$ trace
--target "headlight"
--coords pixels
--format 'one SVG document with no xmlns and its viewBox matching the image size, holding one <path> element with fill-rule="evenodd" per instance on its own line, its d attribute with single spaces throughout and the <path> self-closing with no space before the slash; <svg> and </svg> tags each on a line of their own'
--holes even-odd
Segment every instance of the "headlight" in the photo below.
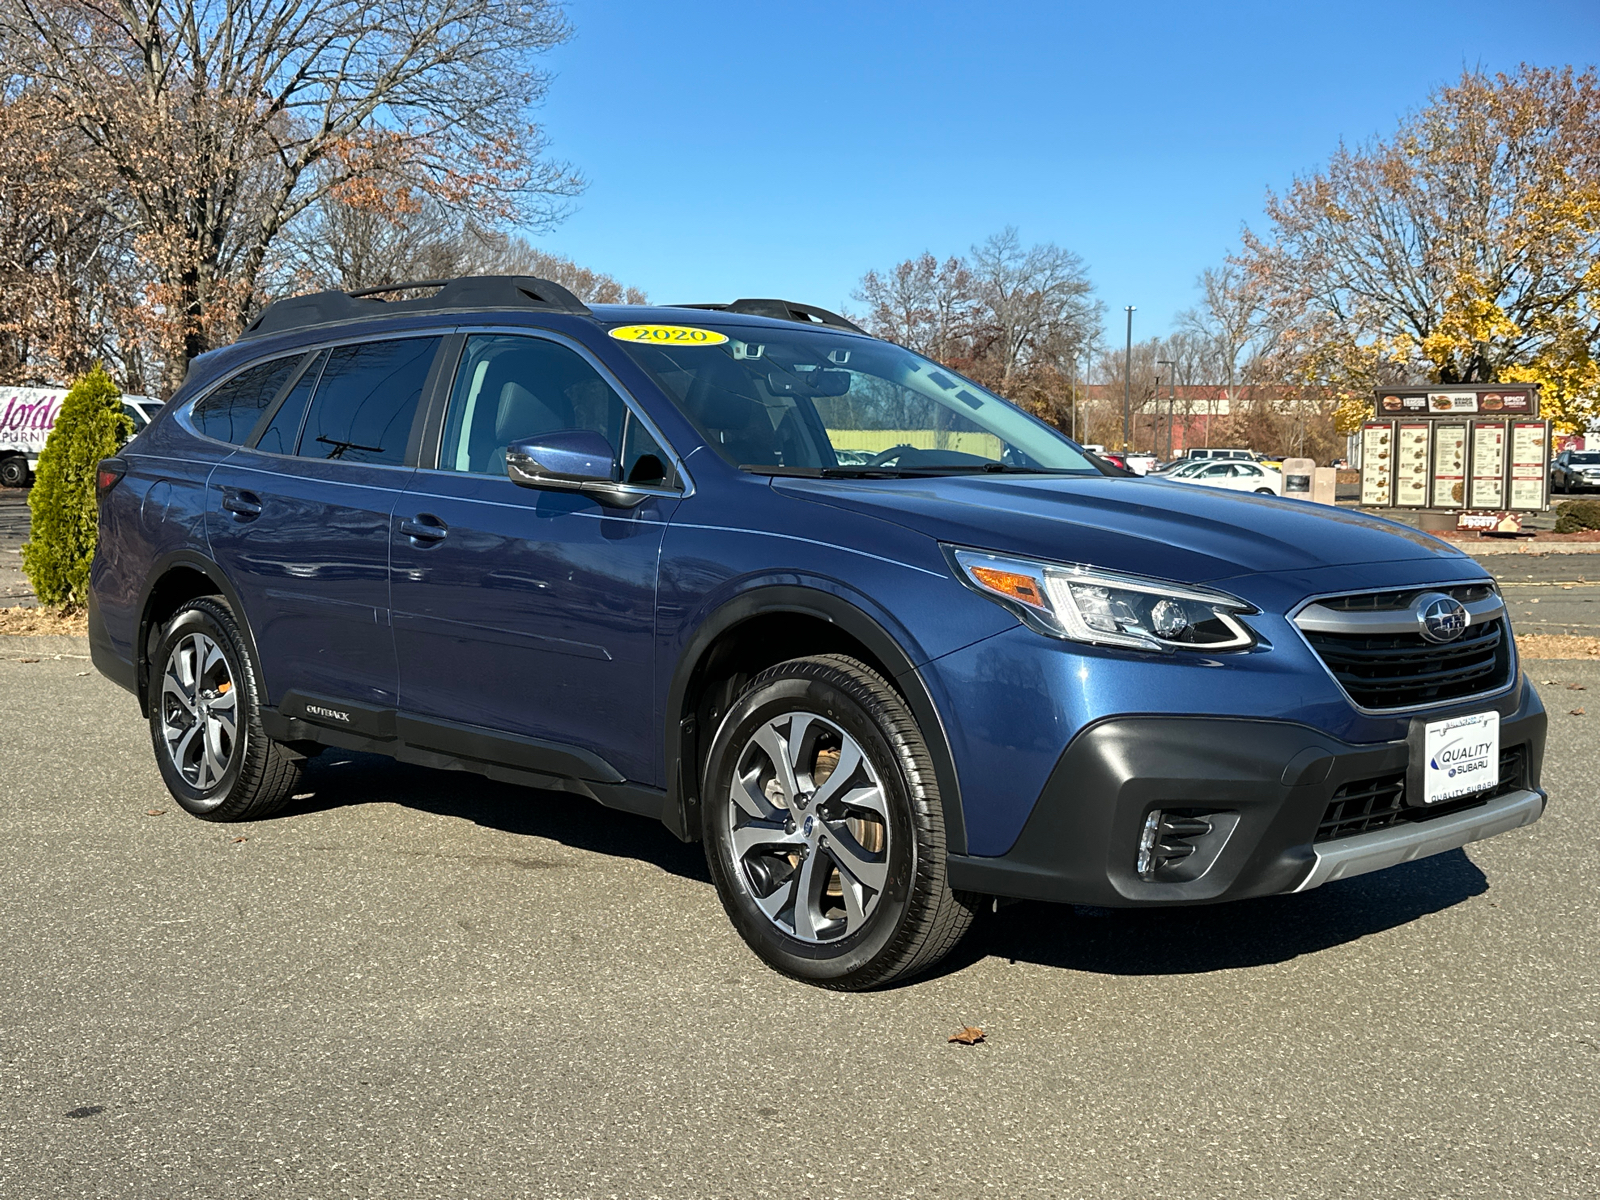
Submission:
<svg viewBox="0 0 1600 1200">
<path fill-rule="evenodd" d="M 1008 608 L 1034 629 L 1051 636 L 1083 642 L 1158 651 L 1191 650 L 1215 651 L 1241 649 L 1254 644 L 1255 637 L 1236 615 L 1256 611 L 1252 606 L 1223 592 L 1083 566 L 1051 563 L 947 546 L 947 552 L 961 579 L 976 591 Z"/>
</svg>

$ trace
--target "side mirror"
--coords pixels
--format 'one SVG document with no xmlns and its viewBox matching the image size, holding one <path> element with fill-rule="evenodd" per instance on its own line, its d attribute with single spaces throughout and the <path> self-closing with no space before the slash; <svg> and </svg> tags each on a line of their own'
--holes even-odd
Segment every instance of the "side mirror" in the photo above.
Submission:
<svg viewBox="0 0 1600 1200">
<path fill-rule="evenodd" d="M 603 435 L 590 430 L 564 430 L 509 444 L 506 450 L 506 466 L 509 479 L 521 486 L 540 489 L 576 491 L 591 495 L 599 502 L 610 507 L 633 508 L 645 498 L 642 494 L 627 490 L 619 485 L 615 451 Z"/>
</svg>

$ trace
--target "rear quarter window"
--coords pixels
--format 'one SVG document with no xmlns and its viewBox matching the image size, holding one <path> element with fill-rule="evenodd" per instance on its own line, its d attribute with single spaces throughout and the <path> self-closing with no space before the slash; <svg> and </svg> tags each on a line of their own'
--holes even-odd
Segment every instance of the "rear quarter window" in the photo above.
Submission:
<svg viewBox="0 0 1600 1200">
<path fill-rule="evenodd" d="M 206 436 L 222 442 L 240 444 L 248 439 L 260 418 L 304 357 L 295 355 L 266 362 L 240 372 L 200 399 L 190 411 L 190 421 L 197 430 Z"/>
</svg>

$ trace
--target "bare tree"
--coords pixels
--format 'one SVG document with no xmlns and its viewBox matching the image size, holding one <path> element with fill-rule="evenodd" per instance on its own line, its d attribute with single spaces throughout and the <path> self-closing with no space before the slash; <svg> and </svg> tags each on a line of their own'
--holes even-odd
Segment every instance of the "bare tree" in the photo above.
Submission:
<svg viewBox="0 0 1600 1200">
<path fill-rule="evenodd" d="M 1092 298 L 1093 287 L 1080 257 L 1052 243 L 1024 248 L 1016 227 L 1009 227 L 973 248 L 972 269 L 980 309 L 978 319 L 988 342 L 984 356 L 997 366 L 1002 387 L 1009 384 L 1018 370 L 1033 364 L 1064 362 L 1097 336 L 1104 307 Z"/>
<path fill-rule="evenodd" d="M 479 274 L 531 275 L 556 281 L 588 303 L 646 303 L 643 290 L 620 283 L 612 276 L 581 266 L 571 259 L 539 249 L 525 239 L 482 224 L 427 198 L 405 212 L 385 212 L 328 197 L 308 211 L 280 240 L 272 279 L 277 290 L 352 290 L 401 282 Z"/>
<path fill-rule="evenodd" d="M 957 354 L 961 340 L 970 333 L 976 290 L 970 267 L 961 259 L 953 256 L 941 264 L 930 252 L 897 264 L 885 276 L 872 269 L 861 280 L 853 296 L 870 307 L 865 320 L 875 334 L 941 361 Z"/>
<path fill-rule="evenodd" d="M 546 140 L 527 114 L 548 86 L 536 56 L 568 37 L 568 25 L 550 0 L 0 0 L 0 44 L 15 71 L 35 81 L 65 124 L 75 128 L 115 175 L 126 195 L 140 253 L 160 282 L 147 299 L 172 332 L 170 376 L 180 375 L 185 361 L 234 331 L 258 301 L 256 283 L 275 240 L 289 223 L 322 198 L 338 192 L 348 203 L 384 210 L 407 205 L 419 194 L 486 218 L 549 223 L 581 183 L 569 170 L 544 158 Z"/>
</svg>

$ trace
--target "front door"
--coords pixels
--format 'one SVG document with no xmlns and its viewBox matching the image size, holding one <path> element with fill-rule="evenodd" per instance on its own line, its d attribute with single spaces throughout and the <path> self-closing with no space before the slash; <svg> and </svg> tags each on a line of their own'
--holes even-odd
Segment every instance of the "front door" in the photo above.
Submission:
<svg viewBox="0 0 1600 1200">
<path fill-rule="evenodd" d="M 393 616 L 403 713 L 588 751 L 634 782 L 663 786 L 654 680 L 655 599 L 662 533 L 678 501 L 666 453 L 591 360 L 569 345 L 534 335 L 486 334 L 467 338 L 444 418 L 436 469 L 419 469 L 396 509 L 392 537 Z M 601 432 L 618 451 L 622 478 L 634 482 L 644 499 L 632 508 L 606 507 L 582 493 L 525 489 L 505 476 L 505 449 L 512 442 L 573 428 Z"/>
<path fill-rule="evenodd" d="M 253 446 L 241 448 L 211 474 L 208 527 L 212 553 L 237 590 L 257 644 L 268 696 L 277 705 L 287 691 L 392 710 L 396 701 L 396 670 L 389 616 L 389 526 L 394 507 L 413 470 L 406 462 L 419 400 L 441 339 L 413 336 L 338 346 L 317 356 L 276 408 Z"/>
</svg>

